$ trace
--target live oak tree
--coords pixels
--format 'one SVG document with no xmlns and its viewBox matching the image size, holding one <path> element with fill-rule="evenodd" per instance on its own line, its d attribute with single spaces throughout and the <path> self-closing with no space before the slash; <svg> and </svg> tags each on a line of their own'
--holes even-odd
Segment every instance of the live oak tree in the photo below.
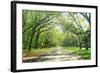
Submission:
<svg viewBox="0 0 100 73">
<path fill-rule="evenodd" d="M 75 32 L 76 36 L 77 34 L 79 38 L 79 42 L 80 46 L 79 44 L 80 48 L 80 49 L 85 46 L 85 47 L 87 51 L 90 46 L 90 42 L 89 44 L 90 40 L 89 42 L 90 38 L 90 26 L 91 28 L 90 24 L 91 26 L 90 22 L 91 24 L 90 18 L 91 20 L 91 17 L 89 13 L 73 13 L 75 14 L 70 13 L 70 15 L 73 19 L 75 23 L 76 23 L 78 28 L 79 28 L 79 32 Z M 82 14 L 83 17 L 81 17 Z M 87 22 L 86 23 L 86 21 L 87 21 Z M 84 24 L 84 22 L 85 22 L 85 23 Z M 86 29 L 86 27 L 87 27 L 87 28 Z"/>
<path fill-rule="evenodd" d="M 55 22 L 51 19 L 55 18 L 56 15 L 57 17 L 57 12 L 53 12 L 53 13 L 45 11 L 40 11 L 42 12 L 38 11 L 34 11 L 28 10 L 26 15 L 26 11 L 23 11 L 23 19 L 27 18 L 29 19 L 26 19 L 27 23 L 24 23 L 25 19 L 23 22 L 23 26 L 24 25 L 23 28 L 23 34 L 29 30 L 30 30 L 29 34 L 30 32 L 29 39 L 29 43 L 28 41 L 29 44 L 28 49 L 31 50 L 32 46 L 32 42 L 33 38 L 37 39 L 35 41 L 35 48 L 38 48 L 38 42 L 39 36 L 41 33 L 51 29 L 52 25 L 52 23 L 53 23 Z M 26 29 L 24 26 L 27 25 Z M 49 26 L 51 27 L 48 27 Z M 45 30 L 42 30 L 43 29 Z"/>
<path fill-rule="evenodd" d="M 80 13 L 88 23 L 89 28 L 85 31 L 85 36 L 84 41 L 87 51 L 88 49 L 89 46 L 90 48 L 90 43 L 89 43 L 91 39 L 90 40 L 91 34 L 91 13 Z"/>
<path fill-rule="evenodd" d="M 23 23 L 22 27 L 23 45 L 23 49 L 27 49 L 27 50 L 31 51 L 32 48 L 37 49 L 37 48 L 48 47 L 55 47 L 60 46 L 65 47 L 63 46 L 68 47 L 79 47 L 80 49 L 84 47 L 88 50 L 89 47 L 90 49 L 90 45 L 91 29 L 91 14 L 89 13 L 70 12 L 51 11 L 32 10 L 23 10 L 22 13 L 22 25 Z"/>
<path fill-rule="evenodd" d="M 85 46 L 86 50 L 87 48 L 87 51 L 90 46 L 90 26 L 91 20 L 90 22 L 91 17 L 89 13 L 79 13 L 73 12 L 69 12 L 67 13 L 63 13 L 63 16 L 62 14 L 63 17 L 60 17 L 61 22 L 63 29 L 64 27 L 65 32 L 68 31 L 74 34 L 78 37 L 78 41 L 79 47 L 80 49 Z"/>
</svg>

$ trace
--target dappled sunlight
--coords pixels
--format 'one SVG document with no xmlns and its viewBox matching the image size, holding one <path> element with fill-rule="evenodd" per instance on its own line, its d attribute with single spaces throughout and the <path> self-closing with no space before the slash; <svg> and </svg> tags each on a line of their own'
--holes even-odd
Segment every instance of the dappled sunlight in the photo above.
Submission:
<svg viewBox="0 0 100 73">
<path fill-rule="evenodd" d="M 85 59 L 90 59 L 90 51 L 87 51 L 83 49 L 84 51 L 77 49 L 78 50 L 74 50 L 75 48 L 74 49 L 70 47 L 71 48 L 67 47 L 66 48 L 64 47 L 65 48 L 61 47 L 52 47 L 54 48 L 42 49 L 45 51 L 41 51 L 39 48 L 37 52 L 34 50 L 30 52 L 29 53 L 30 54 L 26 54 L 29 56 L 23 56 L 23 62 L 46 62 L 61 61 L 71 61 L 75 60 L 73 61 L 80 60 L 85 60 L 83 59 L 87 60 Z M 29 52 L 28 51 L 26 52 L 22 53 L 24 54 Z M 28 55 L 31 54 L 33 55 Z M 72 51 L 73 50 L 75 51 Z"/>
<path fill-rule="evenodd" d="M 83 60 L 87 60 L 91 59 L 91 15 L 90 13 L 74 12 L 67 12 L 55 11 L 51 11 L 33 10 L 23 10 L 22 13 L 22 25 L 23 23 L 22 30 L 22 35 L 23 33 L 22 40 L 22 59 L 23 63 L 30 62 L 45 62 L 62 61 L 70 61 Z"/>
</svg>

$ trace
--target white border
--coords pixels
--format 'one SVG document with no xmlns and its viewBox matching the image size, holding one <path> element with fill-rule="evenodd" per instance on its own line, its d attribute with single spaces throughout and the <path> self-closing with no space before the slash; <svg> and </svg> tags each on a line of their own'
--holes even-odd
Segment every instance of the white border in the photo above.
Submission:
<svg viewBox="0 0 100 73">
<path fill-rule="evenodd" d="M 95 50 L 96 52 L 96 47 L 95 42 L 96 44 L 95 39 L 96 38 L 95 31 L 96 33 L 95 29 L 96 21 L 94 20 L 96 20 L 95 16 L 96 14 L 95 9 L 89 8 L 82 8 L 76 7 L 78 8 L 74 7 L 67 7 L 67 6 L 65 7 L 61 6 L 63 7 L 57 6 L 49 6 L 45 5 L 47 6 L 43 5 L 33 5 L 21 4 L 17 4 L 17 23 L 16 21 L 17 25 L 17 46 L 16 50 L 17 48 L 17 53 L 16 57 L 17 63 L 16 62 L 17 66 L 17 70 L 26 69 L 31 69 L 46 68 L 59 67 L 63 67 L 78 66 L 93 65 L 95 65 L 96 62 L 95 61 L 96 54 Z M 43 63 L 45 62 L 41 63 L 43 62 L 39 63 L 41 62 L 35 63 L 22 63 L 22 9 L 37 10 L 53 11 L 61 11 L 76 12 L 87 12 L 91 13 L 91 33 L 92 31 L 91 36 L 91 49 L 92 47 L 91 52 L 92 56 L 91 54 L 91 60 L 84 60 L 74 61 L 70 61 L 64 62 L 66 61 L 58 62 L 47 62 Z"/>
</svg>

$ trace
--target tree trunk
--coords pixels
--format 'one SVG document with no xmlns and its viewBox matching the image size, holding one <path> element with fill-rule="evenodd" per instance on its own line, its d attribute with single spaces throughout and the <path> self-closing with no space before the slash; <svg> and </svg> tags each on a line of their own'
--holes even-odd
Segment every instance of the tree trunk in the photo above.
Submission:
<svg viewBox="0 0 100 73">
<path fill-rule="evenodd" d="M 86 41 L 86 46 L 85 47 L 87 51 L 88 49 L 88 45 Z"/>
<path fill-rule="evenodd" d="M 29 45 L 28 50 L 31 51 L 32 42 L 33 36 L 32 32 L 29 39 Z"/>
<path fill-rule="evenodd" d="M 79 36 L 78 35 L 79 41 L 79 49 L 82 49 L 82 44 L 81 39 L 83 39 Z"/>
<path fill-rule="evenodd" d="M 35 45 L 35 49 L 39 48 L 38 47 L 38 45 L 39 33 L 37 33 L 36 38 Z"/>
<path fill-rule="evenodd" d="M 82 43 L 80 43 L 79 48 L 82 49 Z"/>
<path fill-rule="evenodd" d="M 86 36 L 85 45 L 86 50 L 88 50 L 88 40 Z"/>
</svg>

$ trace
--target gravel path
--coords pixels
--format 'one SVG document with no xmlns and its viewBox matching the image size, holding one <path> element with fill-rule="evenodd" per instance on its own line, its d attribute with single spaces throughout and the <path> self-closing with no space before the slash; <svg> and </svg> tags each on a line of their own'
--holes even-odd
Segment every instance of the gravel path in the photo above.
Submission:
<svg viewBox="0 0 100 73">
<path fill-rule="evenodd" d="M 32 57 L 24 58 L 23 61 L 26 62 L 48 62 L 61 61 L 70 61 L 75 60 L 73 61 L 78 60 L 82 59 L 81 58 L 81 56 L 77 54 L 69 52 L 70 51 L 66 51 L 61 47 L 57 47 L 55 48 L 51 48 L 53 49 L 51 53 L 47 54 L 49 53 L 45 53 L 40 56 L 36 57 Z"/>
</svg>

